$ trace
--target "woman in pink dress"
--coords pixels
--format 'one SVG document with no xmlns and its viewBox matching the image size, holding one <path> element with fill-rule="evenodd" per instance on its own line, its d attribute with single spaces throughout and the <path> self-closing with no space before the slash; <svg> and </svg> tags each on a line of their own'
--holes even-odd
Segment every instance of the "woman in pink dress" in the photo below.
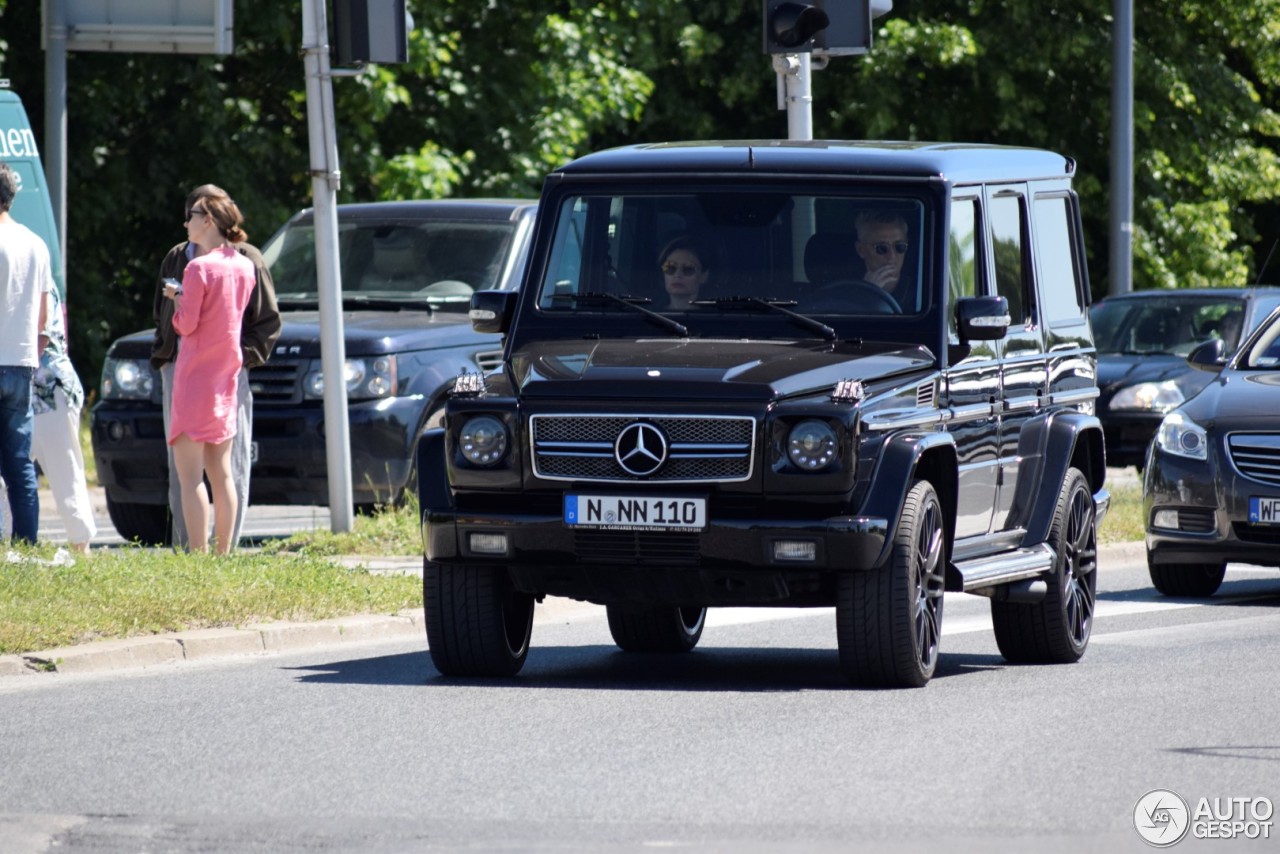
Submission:
<svg viewBox="0 0 1280 854">
<path fill-rule="evenodd" d="M 231 245 L 245 240 L 242 216 L 234 201 L 224 196 L 197 196 L 187 213 L 188 241 L 196 247 L 196 256 L 186 265 L 180 289 L 176 284 L 166 284 L 165 296 L 176 301 L 173 326 L 180 338 L 174 370 L 171 414 L 168 441 L 172 445 L 181 494 L 181 502 L 191 551 L 208 551 L 209 503 L 202 480 L 207 476 L 213 495 L 215 551 L 223 555 L 230 551 L 237 504 L 231 465 L 231 445 L 237 429 L 237 383 L 243 357 L 240 343 L 242 316 L 256 282 L 254 264 Z"/>
</svg>

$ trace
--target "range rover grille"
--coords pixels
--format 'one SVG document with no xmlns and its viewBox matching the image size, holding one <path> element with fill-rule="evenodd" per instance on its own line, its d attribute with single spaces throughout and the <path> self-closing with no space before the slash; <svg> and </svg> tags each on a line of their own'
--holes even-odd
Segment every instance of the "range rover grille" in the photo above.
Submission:
<svg viewBox="0 0 1280 854">
<path fill-rule="evenodd" d="M 277 402 L 282 403 L 294 402 L 300 399 L 299 379 L 303 372 L 305 363 L 301 360 L 296 360 L 273 358 L 267 364 L 249 369 L 249 379 L 255 403 Z"/>
<path fill-rule="evenodd" d="M 742 481 L 751 477 L 755 435 L 755 419 L 747 417 L 678 416 L 637 414 L 621 416 L 591 415 L 534 415 L 530 420 L 533 444 L 534 474 L 544 479 L 661 483 L 688 482 Z M 615 445 L 624 430 L 637 422 L 651 425 L 659 429 L 667 442 L 667 458 L 656 470 L 644 477 L 631 473 L 621 466 L 615 454 Z"/>
<path fill-rule="evenodd" d="M 1270 434 L 1233 434 L 1228 437 L 1228 448 L 1233 465 L 1244 476 L 1269 485 L 1280 486 L 1280 432 Z"/>
</svg>

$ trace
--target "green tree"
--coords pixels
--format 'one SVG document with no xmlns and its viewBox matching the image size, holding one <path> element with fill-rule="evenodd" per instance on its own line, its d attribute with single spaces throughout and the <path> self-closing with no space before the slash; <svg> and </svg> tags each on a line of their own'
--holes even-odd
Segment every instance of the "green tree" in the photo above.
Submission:
<svg viewBox="0 0 1280 854">
<path fill-rule="evenodd" d="M 334 83 L 344 200 L 535 194 L 545 173 L 586 150 L 638 141 L 785 137 L 786 115 L 776 110 L 775 77 L 762 47 L 760 3 L 741 0 L 529 0 L 520 4 L 481 0 L 409 0 L 415 22 L 408 64 L 382 67 Z M 166 248 L 182 238 L 181 201 L 191 186 L 212 180 L 228 188 L 244 210 L 252 237 L 261 242 L 292 212 L 310 202 L 299 1 L 262 3 L 237 0 L 235 55 L 212 57 L 72 53 L 69 57 L 68 278 L 74 357 L 91 385 L 110 340 L 147 325 L 156 264 Z M 896 0 L 892 13 L 877 22 L 875 46 L 868 56 L 837 58 L 814 76 L 814 133 L 820 137 L 961 140 L 1047 147 L 1076 158 L 1095 294 L 1108 289 L 1111 21 L 1109 0 Z M 1135 287 L 1237 285 L 1250 281 L 1280 228 L 1277 93 L 1280 89 L 1280 0 L 1142 0 L 1135 10 Z M 0 71 L 24 97 L 39 134 L 43 124 L 44 56 L 39 42 L 40 2 L 0 0 Z"/>
<path fill-rule="evenodd" d="M 73 354 L 82 375 L 94 385 L 106 347 L 116 336 L 150 326 L 150 303 L 158 262 L 168 248 L 185 237 L 181 217 L 183 198 L 192 187 L 210 180 L 227 188 L 243 210 L 251 239 L 261 243 L 293 212 L 311 203 L 300 2 L 261 3 L 238 0 L 234 55 L 226 57 L 72 52 L 68 54 L 68 292 Z M 593 133 L 636 121 L 653 85 L 630 55 L 639 10 L 588 0 L 510 4 L 456 0 L 412 0 L 411 62 L 373 68 L 358 77 L 335 79 L 335 106 L 342 177 L 341 201 L 491 195 L 535 196 L 545 173 L 586 150 Z M 41 3 L 0 1 L 0 70 L 23 96 L 39 136 L 43 126 L 44 59 L 39 37 Z"/>
<path fill-rule="evenodd" d="M 839 57 L 813 76 L 815 136 L 837 139 L 959 140 L 1051 148 L 1076 158 L 1095 293 L 1108 290 L 1109 198 L 1112 32 L 1110 0 L 967 0 L 896 0 L 892 14 L 877 21 L 874 48 L 866 57 Z M 1248 284 L 1277 236 L 1280 167 L 1277 163 L 1280 5 L 1276 0 L 1177 1 L 1135 3 L 1135 288 Z M 650 23 L 670 54 L 650 71 L 658 92 L 679 95 L 654 101 L 643 115 L 637 135 L 648 138 L 768 137 L 786 134 L 785 114 L 774 113 L 773 73 L 761 49 L 759 5 L 709 0 Z"/>
</svg>

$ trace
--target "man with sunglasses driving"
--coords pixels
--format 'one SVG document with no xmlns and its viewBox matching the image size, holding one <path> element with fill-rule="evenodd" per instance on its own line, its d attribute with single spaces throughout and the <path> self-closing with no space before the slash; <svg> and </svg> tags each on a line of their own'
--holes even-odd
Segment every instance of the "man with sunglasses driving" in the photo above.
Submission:
<svg viewBox="0 0 1280 854">
<path fill-rule="evenodd" d="M 907 223 L 901 214 L 892 211 L 870 210 L 861 213 L 856 217 L 855 224 L 857 235 L 855 250 L 866 266 L 864 279 L 896 297 L 904 260 L 909 247 Z"/>
</svg>

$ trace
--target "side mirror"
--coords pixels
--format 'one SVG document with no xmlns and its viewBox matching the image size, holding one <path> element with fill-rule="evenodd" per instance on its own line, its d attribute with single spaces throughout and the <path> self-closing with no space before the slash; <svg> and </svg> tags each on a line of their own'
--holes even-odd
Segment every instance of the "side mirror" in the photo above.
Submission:
<svg viewBox="0 0 1280 854">
<path fill-rule="evenodd" d="M 958 300 L 955 305 L 958 333 L 962 342 L 974 340 L 997 340 L 1005 337 L 1011 322 L 1006 298 L 1002 296 L 981 296 L 977 297 L 965 297 Z"/>
<path fill-rule="evenodd" d="M 1187 363 L 1195 369 L 1217 373 L 1221 370 L 1226 363 L 1229 355 L 1226 350 L 1225 342 L 1221 339 L 1215 338 L 1204 342 L 1193 349 L 1186 358 Z"/>
<path fill-rule="evenodd" d="M 472 294 L 470 304 L 469 317 L 473 330 L 482 333 L 505 334 L 508 330 L 518 294 L 514 291 L 481 290 Z"/>
</svg>

